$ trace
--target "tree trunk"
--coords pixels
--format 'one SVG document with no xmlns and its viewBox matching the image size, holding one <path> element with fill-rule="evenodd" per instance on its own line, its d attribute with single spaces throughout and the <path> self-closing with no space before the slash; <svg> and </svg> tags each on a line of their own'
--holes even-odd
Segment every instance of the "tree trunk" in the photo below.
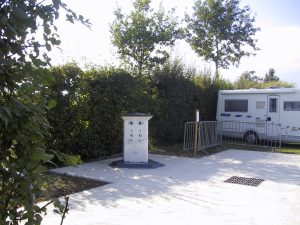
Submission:
<svg viewBox="0 0 300 225">
<path fill-rule="evenodd" d="M 143 63 L 142 62 L 138 62 L 138 76 L 141 77 L 142 77 L 142 69 Z"/>
<path fill-rule="evenodd" d="M 214 82 L 218 80 L 219 78 L 219 63 L 218 65 L 219 59 L 219 42 L 217 36 L 215 40 L 216 48 L 216 55 L 217 53 L 215 60 L 214 59 L 215 67 L 216 70 L 215 71 L 214 81 L 213 79 Z"/>
<path fill-rule="evenodd" d="M 216 59 L 215 64 L 215 73 L 213 81 L 215 81 L 219 80 L 219 69 L 218 62 Z"/>
</svg>

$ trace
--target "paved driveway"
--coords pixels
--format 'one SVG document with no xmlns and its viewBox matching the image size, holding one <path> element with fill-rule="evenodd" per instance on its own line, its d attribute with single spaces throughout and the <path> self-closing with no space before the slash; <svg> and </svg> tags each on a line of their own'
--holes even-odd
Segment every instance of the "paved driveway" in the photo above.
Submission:
<svg viewBox="0 0 300 225">
<path fill-rule="evenodd" d="M 155 169 L 113 169 L 107 165 L 113 160 L 101 161 L 83 164 L 76 167 L 57 168 L 56 172 L 92 178 L 111 182 L 110 184 L 71 195 L 70 200 L 70 211 L 65 220 L 63 225 L 158 225 L 162 224 L 181 225 L 197 224 L 212 225 L 300 225 L 300 156 L 275 153 L 229 150 L 211 156 L 198 159 L 158 155 L 150 155 L 150 159 L 163 163 L 166 166 Z M 257 187 L 226 183 L 224 181 L 232 176 L 239 176 L 259 178 L 266 180 Z M 42 224 L 58 225 L 61 219 L 49 209 L 48 213 Z"/>
</svg>

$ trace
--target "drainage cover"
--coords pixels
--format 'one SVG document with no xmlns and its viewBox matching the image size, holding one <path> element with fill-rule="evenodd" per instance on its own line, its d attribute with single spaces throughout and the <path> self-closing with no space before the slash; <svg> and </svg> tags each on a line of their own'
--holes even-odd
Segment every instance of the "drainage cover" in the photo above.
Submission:
<svg viewBox="0 0 300 225">
<path fill-rule="evenodd" d="M 232 177 L 224 181 L 224 182 L 229 183 L 245 185 L 250 186 L 257 186 L 263 182 L 264 181 L 263 179 L 253 178 L 240 177 L 236 176 L 232 176 Z"/>
</svg>

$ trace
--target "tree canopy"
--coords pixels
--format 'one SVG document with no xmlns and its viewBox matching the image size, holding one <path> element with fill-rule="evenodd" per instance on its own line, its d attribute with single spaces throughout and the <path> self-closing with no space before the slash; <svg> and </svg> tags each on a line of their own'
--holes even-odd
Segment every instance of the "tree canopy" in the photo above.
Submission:
<svg viewBox="0 0 300 225">
<path fill-rule="evenodd" d="M 251 14 L 251 10 L 249 6 L 242 8 L 239 7 L 240 0 L 197 0 L 193 8 L 194 12 L 191 17 L 186 14 L 187 30 L 187 40 L 191 46 L 199 56 L 204 57 L 204 59 L 215 63 L 216 75 L 218 75 L 218 68 L 228 68 L 230 64 L 237 65 L 242 57 L 253 54 L 250 50 L 259 50 L 256 46 L 257 41 L 254 37 L 259 28 L 254 27 L 255 18 Z"/>
<path fill-rule="evenodd" d="M 149 69 L 155 65 L 164 63 L 168 59 L 169 55 L 166 48 L 168 46 L 173 46 L 176 39 L 180 37 L 180 29 L 177 28 L 178 24 L 175 17 L 173 17 L 174 9 L 168 12 L 165 12 L 162 5 L 156 13 L 150 6 L 151 0 L 135 0 L 133 4 L 134 8 L 128 15 L 124 15 L 121 10 L 121 8 L 117 8 L 114 13 L 116 17 L 110 28 L 112 36 L 112 42 L 117 48 L 118 53 L 122 61 L 138 71 L 138 75 L 142 75 L 142 73 L 145 69 Z"/>
<path fill-rule="evenodd" d="M 284 87 L 288 88 L 290 87 L 294 87 L 294 84 L 282 81 L 280 81 L 278 77 L 274 75 L 275 71 L 272 67 L 270 70 L 269 68 L 269 73 L 266 74 L 264 78 L 259 76 L 255 75 L 255 71 L 246 71 L 242 73 L 239 77 L 234 83 L 234 87 L 238 89 L 258 88 L 278 87 Z"/>
<path fill-rule="evenodd" d="M 271 68 L 270 68 L 268 72 L 268 73 L 265 74 L 264 80 L 265 82 L 272 81 L 279 81 L 279 77 L 275 75 L 275 69 Z"/>
</svg>

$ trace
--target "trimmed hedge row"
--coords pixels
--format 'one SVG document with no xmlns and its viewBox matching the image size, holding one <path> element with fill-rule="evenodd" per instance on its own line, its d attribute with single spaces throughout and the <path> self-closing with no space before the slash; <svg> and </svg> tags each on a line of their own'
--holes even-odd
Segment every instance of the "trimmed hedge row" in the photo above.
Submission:
<svg viewBox="0 0 300 225">
<path fill-rule="evenodd" d="M 59 67 L 52 68 L 51 72 L 55 79 L 51 87 L 52 93 L 50 97 L 57 101 L 57 106 L 49 112 L 48 119 L 52 127 L 52 135 L 48 142 L 49 150 L 53 149 L 57 151 L 73 155 L 79 154 L 84 160 L 113 154 L 122 151 L 123 122 L 121 116 L 129 112 L 141 112 L 150 113 L 154 116 L 150 121 L 150 139 L 153 144 L 173 144 L 182 142 L 185 121 L 194 121 L 194 114 L 196 107 L 200 110 L 202 118 L 206 120 L 215 120 L 215 107 L 217 99 L 217 90 L 231 88 L 230 83 L 223 80 L 214 83 L 208 75 L 198 75 L 191 70 L 187 70 L 179 62 L 166 64 L 161 68 L 156 68 L 149 77 L 135 77 L 124 70 L 112 68 L 95 68 L 84 72 L 76 64 L 69 64 Z"/>
</svg>

